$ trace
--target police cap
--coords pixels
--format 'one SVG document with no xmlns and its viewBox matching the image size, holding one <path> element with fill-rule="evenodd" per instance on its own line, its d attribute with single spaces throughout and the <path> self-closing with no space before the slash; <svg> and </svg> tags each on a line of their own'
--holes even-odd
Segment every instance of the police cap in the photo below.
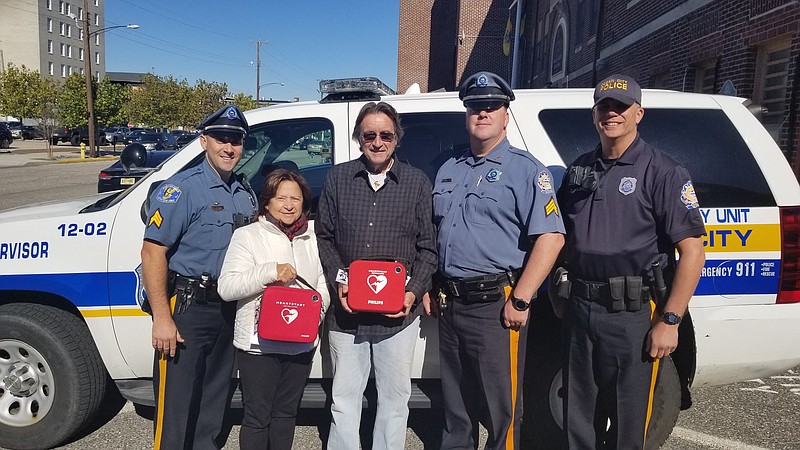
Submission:
<svg viewBox="0 0 800 450">
<path fill-rule="evenodd" d="M 204 119 L 196 128 L 203 131 L 202 133 L 214 136 L 218 135 L 223 136 L 228 136 L 235 135 L 240 138 L 249 131 L 249 126 L 242 112 L 236 106 L 230 105 L 226 105 Z"/>
<path fill-rule="evenodd" d="M 616 100 L 626 105 L 630 105 L 634 103 L 641 105 L 641 89 L 637 82 L 632 78 L 625 75 L 616 74 L 608 77 L 601 81 L 596 87 L 594 91 L 594 104 L 596 105 L 604 99 L 609 98 Z"/>
<path fill-rule="evenodd" d="M 506 106 L 516 98 L 511 88 L 505 80 L 496 74 L 489 72 L 479 72 L 467 78 L 463 83 L 459 91 L 459 99 L 461 99 L 466 107 L 477 109 L 493 109 L 502 106 Z"/>
</svg>

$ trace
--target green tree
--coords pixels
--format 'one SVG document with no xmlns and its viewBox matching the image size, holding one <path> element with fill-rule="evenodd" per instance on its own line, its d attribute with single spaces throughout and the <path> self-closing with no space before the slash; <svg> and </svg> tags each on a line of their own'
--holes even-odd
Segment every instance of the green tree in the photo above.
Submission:
<svg viewBox="0 0 800 450">
<path fill-rule="evenodd" d="M 131 94 L 131 88 L 127 86 L 111 83 L 108 77 L 104 77 L 97 87 L 97 91 L 95 103 L 95 115 L 99 126 L 116 126 L 128 123 L 128 118 L 124 111 L 125 104 L 130 100 Z"/>
<path fill-rule="evenodd" d="M 86 88 L 84 76 L 74 73 L 66 79 L 59 96 L 59 115 L 63 125 L 71 128 L 86 125 L 88 124 L 88 110 L 86 98 Z"/>
<path fill-rule="evenodd" d="M 236 106 L 243 111 L 254 109 L 258 107 L 257 103 L 252 97 L 240 92 L 234 95 L 232 103 Z"/>
<path fill-rule="evenodd" d="M 222 107 L 225 98 L 227 94 L 227 85 L 223 83 L 212 82 L 208 82 L 204 80 L 198 80 L 195 85 L 192 93 L 192 97 L 189 104 L 185 105 L 183 122 L 183 126 L 194 127 L 210 114 Z"/>
<path fill-rule="evenodd" d="M 57 124 L 58 102 L 60 86 L 49 77 L 42 77 L 39 72 L 27 69 L 24 65 L 18 68 L 10 63 L 8 67 L 0 76 L 0 111 L 7 115 L 17 116 L 21 119 L 25 118 L 36 119 L 40 130 L 46 139 L 48 156 L 52 160 L 51 136 Z"/>
</svg>

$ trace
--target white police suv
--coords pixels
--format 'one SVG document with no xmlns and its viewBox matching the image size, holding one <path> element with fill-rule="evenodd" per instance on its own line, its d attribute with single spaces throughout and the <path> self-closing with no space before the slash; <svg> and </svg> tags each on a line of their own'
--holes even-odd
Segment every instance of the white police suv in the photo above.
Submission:
<svg viewBox="0 0 800 450">
<path fill-rule="evenodd" d="M 96 414 L 110 379 L 125 397 L 140 404 L 154 404 L 150 379 L 152 371 L 151 319 L 140 310 L 142 294 L 140 250 L 144 228 L 143 203 L 160 181 L 203 160 L 202 149 L 196 140 L 160 165 L 158 169 L 125 191 L 0 211 L 0 447 L 43 448 L 58 445 L 77 433 Z M 680 407 L 689 405 L 688 386 L 722 384 L 780 373 L 800 362 L 800 187 L 781 152 L 741 98 L 648 90 L 642 94 L 646 115 L 639 129 L 647 141 L 670 154 L 691 171 L 708 233 L 704 240 L 708 258 L 688 315 L 681 327 L 680 348 L 659 379 L 654 417 L 648 436 L 659 445 L 671 432 Z M 245 154 L 236 171 L 246 174 L 257 191 L 263 183 L 265 169 L 274 164 L 300 169 L 318 194 L 330 165 L 359 157 L 359 147 L 349 138 L 357 114 L 365 101 L 383 99 L 399 110 L 406 133 L 396 154 L 434 177 L 441 162 L 467 147 L 463 107 L 455 92 L 395 95 L 375 79 L 348 79 L 321 83 L 321 91 L 329 95 L 322 101 L 285 104 L 246 112 L 252 130 L 245 142 Z M 509 138 L 512 144 L 534 153 L 560 180 L 566 164 L 596 145 L 597 137 L 591 120 L 592 90 L 518 90 L 510 109 Z M 560 387 L 559 324 L 547 301 L 537 301 L 533 308 L 525 385 L 526 407 L 523 431 L 531 446 L 556 449 L 560 444 Z M 415 352 L 412 407 L 438 407 L 438 359 L 436 321 L 425 317 Z M 324 407 L 330 371 L 324 344 L 316 358 L 304 400 L 306 407 Z M 321 141 L 330 152 L 311 152 L 306 148 L 311 141 Z"/>
</svg>

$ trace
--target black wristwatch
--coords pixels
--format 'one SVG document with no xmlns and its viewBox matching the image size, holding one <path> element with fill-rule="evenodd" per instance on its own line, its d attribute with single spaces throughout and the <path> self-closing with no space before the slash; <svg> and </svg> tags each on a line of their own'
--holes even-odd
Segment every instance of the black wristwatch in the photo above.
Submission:
<svg viewBox="0 0 800 450">
<path fill-rule="evenodd" d="M 512 307 L 516 310 L 522 312 L 522 311 L 526 311 L 530 308 L 531 304 L 531 303 L 512 295 L 511 299 Z"/>
<path fill-rule="evenodd" d="M 673 312 L 665 312 L 661 317 L 663 322 L 669 325 L 679 325 L 682 319 L 679 315 Z"/>
</svg>

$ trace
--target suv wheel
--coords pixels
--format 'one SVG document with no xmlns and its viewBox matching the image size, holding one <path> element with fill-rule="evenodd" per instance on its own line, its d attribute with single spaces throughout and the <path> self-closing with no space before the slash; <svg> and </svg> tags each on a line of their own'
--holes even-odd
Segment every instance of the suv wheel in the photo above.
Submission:
<svg viewBox="0 0 800 450">
<path fill-rule="evenodd" d="M 0 148 L 4 149 L 8 149 L 9 148 L 11 144 L 11 140 L 9 138 L 5 137 L 1 137 L 0 140 Z"/>
<path fill-rule="evenodd" d="M 108 377 L 89 330 L 80 318 L 66 311 L 38 304 L 24 303 L 0 305 L 0 393 L 0 447 L 25 449 L 54 447 L 66 440 L 92 419 L 101 404 Z"/>
<path fill-rule="evenodd" d="M 70 140 L 71 145 L 74 146 L 79 146 L 81 142 L 81 138 L 80 135 L 73 135 Z"/>
</svg>

